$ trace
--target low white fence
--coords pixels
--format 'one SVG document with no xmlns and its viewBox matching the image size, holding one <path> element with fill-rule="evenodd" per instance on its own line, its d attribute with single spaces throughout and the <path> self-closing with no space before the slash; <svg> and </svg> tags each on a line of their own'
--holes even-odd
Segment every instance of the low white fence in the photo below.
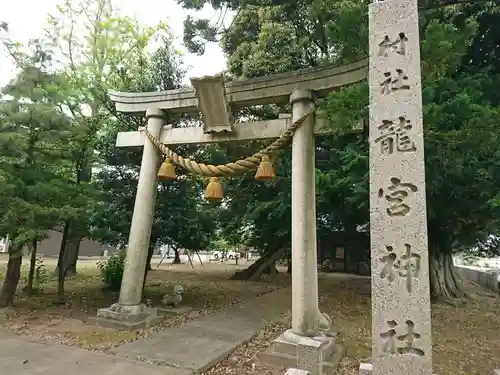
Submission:
<svg viewBox="0 0 500 375">
<path fill-rule="evenodd" d="M 495 293 L 499 293 L 499 286 L 500 270 L 480 268 L 480 267 L 469 266 L 459 265 L 454 265 L 457 271 L 463 278 L 475 283 L 481 286 L 486 289 Z"/>
</svg>

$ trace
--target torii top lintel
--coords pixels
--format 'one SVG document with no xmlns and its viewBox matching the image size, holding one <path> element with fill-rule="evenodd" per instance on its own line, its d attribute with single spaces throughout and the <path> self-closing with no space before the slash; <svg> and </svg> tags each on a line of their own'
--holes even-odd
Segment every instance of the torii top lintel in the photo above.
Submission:
<svg viewBox="0 0 500 375">
<path fill-rule="evenodd" d="M 365 80 L 368 73 L 368 58 L 350 64 L 339 66 L 325 66 L 305 69 L 268 76 L 254 78 L 246 80 L 237 80 L 224 83 L 225 101 L 233 108 L 239 108 L 252 105 L 277 104 L 284 104 L 289 102 L 290 94 L 296 89 L 312 90 L 319 98 L 324 96 L 335 89 Z M 151 107 L 177 112 L 199 112 L 197 95 L 193 87 L 159 92 L 135 93 L 109 91 L 110 99 L 116 103 L 116 108 L 119 112 L 130 113 L 142 113 Z"/>
</svg>

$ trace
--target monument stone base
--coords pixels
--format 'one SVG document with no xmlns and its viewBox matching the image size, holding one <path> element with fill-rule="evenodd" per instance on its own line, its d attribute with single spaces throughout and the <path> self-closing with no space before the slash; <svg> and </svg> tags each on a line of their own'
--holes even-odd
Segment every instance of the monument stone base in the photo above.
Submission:
<svg viewBox="0 0 500 375">
<path fill-rule="evenodd" d="M 336 372 L 338 365 L 344 354 L 344 348 L 340 345 L 335 343 L 333 336 L 320 335 L 315 337 L 306 337 L 295 334 L 291 330 L 287 330 L 283 334 L 273 341 L 271 347 L 259 355 L 260 361 L 264 364 L 278 365 L 301 370 L 308 372 L 312 375 L 332 374 Z"/>
<path fill-rule="evenodd" d="M 372 369 L 373 367 L 371 363 L 360 363 L 359 370 L 359 375 L 371 375 L 372 373 Z M 500 375 L 500 371 L 499 373 L 495 373 L 492 375 Z"/>
<path fill-rule="evenodd" d="M 284 375 L 311 375 L 309 371 L 302 370 L 294 368 L 288 368 Z"/>
<path fill-rule="evenodd" d="M 360 363 L 359 370 L 359 375 L 371 375 L 372 373 L 372 364 L 370 363 Z"/>
<path fill-rule="evenodd" d="M 116 303 L 108 308 L 99 309 L 96 317 L 91 318 L 91 321 L 98 325 L 99 327 L 116 329 L 121 330 L 134 330 L 147 328 L 159 322 L 163 319 L 163 315 L 158 315 L 158 311 L 156 309 L 147 307 L 143 304 L 139 305 L 127 306 Z"/>
<path fill-rule="evenodd" d="M 170 307 L 167 306 L 163 307 L 159 307 L 157 310 L 160 315 L 170 316 L 171 317 L 191 313 L 193 309 L 190 307 Z"/>
</svg>

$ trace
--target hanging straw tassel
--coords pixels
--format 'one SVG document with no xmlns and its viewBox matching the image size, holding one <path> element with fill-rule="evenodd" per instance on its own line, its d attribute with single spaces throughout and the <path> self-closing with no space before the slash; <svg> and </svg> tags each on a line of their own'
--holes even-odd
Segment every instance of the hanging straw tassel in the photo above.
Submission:
<svg viewBox="0 0 500 375">
<path fill-rule="evenodd" d="M 164 180 L 173 180 L 177 179 L 177 177 L 174 166 L 171 159 L 168 157 L 166 157 L 159 170 L 157 176 L 158 174 L 159 179 Z"/>
<path fill-rule="evenodd" d="M 223 194 L 222 187 L 217 177 L 211 177 L 207 186 L 204 193 L 204 198 L 207 200 L 211 202 L 220 202 L 223 198 Z"/>
<path fill-rule="evenodd" d="M 258 168 L 255 175 L 255 179 L 260 181 L 264 181 L 273 179 L 276 177 L 274 169 L 271 161 L 270 160 L 269 156 L 265 155 L 264 155 Z"/>
</svg>

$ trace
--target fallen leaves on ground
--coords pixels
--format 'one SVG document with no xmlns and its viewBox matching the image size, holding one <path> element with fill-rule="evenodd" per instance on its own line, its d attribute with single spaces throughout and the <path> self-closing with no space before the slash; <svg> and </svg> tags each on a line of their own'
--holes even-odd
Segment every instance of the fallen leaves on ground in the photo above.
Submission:
<svg viewBox="0 0 500 375">
<path fill-rule="evenodd" d="M 76 276 L 69 278 L 65 284 L 67 303 L 62 306 L 54 306 L 53 302 L 56 294 L 55 270 L 48 268 L 48 274 L 53 276 L 40 294 L 31 296 L 19 292 L 16 298 L 15 307 L 0 310 L 0 326 L 4 329 L 37 341 L 47 341 L 76 346 L 95 351 L 103 351 L 147 336 L 153 332 L 180 325 L 189 319 L 193 319 L 206 314 L 211 314 L 227 307 L 275 290 L 287 283 L 287 278 L 276 283 L 264 282 L 229 281 L 231 267 L 225 264 L 208 264 L 204 268 L 192 269 L 183 265 L 154 270 L 149 272 L 144 295 L 146 304 L 150 306 L 161 306 L 161 300 L 164 294 L 169 293 L 174 285 L 179 284 L 183 285 L 185 290 L 183 305 L 194 308 L 192 312 L 172 317 L 166 317 L 162 322 L 148 329 L 129 332 L 100 328 L 87 323 L 88 318 L 96 316 L 98 308 L 108 307 L 117 301 L 118 293 L 104 290 L 98 270 L 95 266 L 80 267 Z M 22 272 L 28 272 L 25 267 Z"/>
<path fill-rule="evenodd" d="M 451 375 L 460 374 L 475 375 L 492 373 L 493 369 L 500 368 L 500 298 L 489 298 L 472 293 L 475 298 L 464 305 L 456 307 L 445 304 L 432 304 L 433 360 L 435 373 L 441 375 Z M 346 349 L 346 355 L 339 367 L 339 375 L 359 375 L 359 362 L 371 362 L 371 321 L 370 278 L 356 278 L 338 283 L 328 275 L 320 280 L 320 309 L 332 316 L 333 324 L 339 332 L 338 340 Z M 237 374 L 242 375 L 284 375 L 285 368 L 263 366 L 259 363 L 258 354 L 264 351 L 272 342 L 278 336 L 292 324 L 288 313 L 277 322 L 268 324 L 254 340 L 236 350 L 231 356 L 203 374 L 208 375 Z"/>
<path fill-rule="evenodd" d="M 185 304 L 194 308 L 195 314 L 166 319 L 159 325 L 147 330 L 124 332 L 96 328 L 82 322 L 87 316 L 95 316 L 97 308 L 108 306 L 117 300 L 117 294 L 103 291 L 96 269 L 88 269 L 68 281 L 67 290 L 70 295 L 67 305 L 60 307 L 51 306 L 55 287 L 48 284 L 44 294 L 32 297 L 22 296 L 16 300 L 18 306 L 0 311 L 0 321 L 6 329 L 35 339 L 74 345 L 97 351 L 105 351 L 109 348 L 144 337 L 155 331 L 178 325 L 201 314 L 209 314 L 229 306 L 275 290 L 287 284 L 285 279 L 277 283 L 230 281 L 227 266 L 222 270 L 207 268 L 200 270 L 190 270 L 184 267 L 183 272 L 176 272 L 175 268 L 153 271 L 148 278 L 146 294 L 149 304 L 158 305 L 159 299 L 174 285 L 180 282 L 186 289 Z M 433 350 L 434 371 L 440 375 L 464 374 L 471 375 L 491 373 L 494 368 L 500 368 L 500 299 L 481 296 L 476 293 L 474 300 L 457 307 L 446 304 L 432 304 Z M 339 375 L 358 375 L 359 362 L 371 360 L 371 323 L 370 278 L 354 278 L 342 282 L 334 275 L 322 275 L 320 282 L 320 309 L 329 314 L 338 333 L 338 340 L 346 349 L 346 355 L 340 366 Z M 291 325 L 290 312 L 267 325 L 253 340 L 237 349 L 231 356 L 204 373 L 208 375 L 236 374 L 241 375 L 284 375 L 285 368 L 264 366 L 259 361 L 258 354 L 268 348 L 274 339 Z"/>
</svg>

